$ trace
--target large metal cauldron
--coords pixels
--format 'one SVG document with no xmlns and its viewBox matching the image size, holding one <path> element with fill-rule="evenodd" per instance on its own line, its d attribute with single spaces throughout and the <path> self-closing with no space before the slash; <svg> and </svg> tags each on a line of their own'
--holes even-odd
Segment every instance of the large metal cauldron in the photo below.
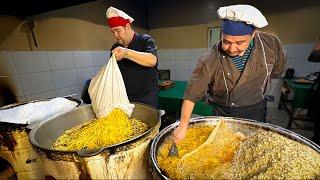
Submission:
<svg viewBox="0 0 320 180">
<path fill-rule="evenodd" d="M 306 138 L 286 129 L 280 127 L 272 124 L 258 122 L 253 120 L 238 118 L 231 118 L 211 116 L 212 117 L 198 117 L 190 119 L 190 125 L 195 124 L 193 125 L 210 124 L 215 125 L 220 119 L 224 119 L 229 126 L 235 131 L 239 131 L 247 135 L 254 132 L 258 129 L 262 129 L 268 131 L 272 131 L 282 135 L 288 138 L 301 143 L 311 148 L 320 153 L 320 146 L 314 143 Z M 166 138 L 170 136 L 173 131 L 178 125 L 179 121 L 168 126 L 164 129 L 156 136 L 151 145 L 150 150 L 150 160 L 152 171 L 154 178 L 159 178 L 169 179 L 164 172 L 162 172 L 158 164 L 157 159 L 157 155 L 160 147 Z"/>
<path fill-rule="evenodd" d="M 144 170 L 149 168 L 145 167 L 148 163 L 148 151 L 147 149 L 151 140 L 159 131 L 161 117 L 164 113 L 164 111 L 160 111 L 147 105 L 139 103 L 135 103 L 135 108 L 131 116 L 140 120 L 148 125 L 148 130 L 144 133 L 127 141 L 93 150 L 67 151 L 61 151 L 52 149 L 53 144 L 59 136 L 63 134 L 65 130 L 69 129 L 85 122 L 92 120 L 95 116 L 91 105 L 83 105 L 71 111 L 54 118 L 48 120 L 39 125 L 30 132 L 30 141 L 36 148 L 38 153 L 42 159 L 44 167 L 45 175 L 58 179 L 62 178 L 65 179 L 89 178 L 98 179 L 109 179 L 118 178 L 122 179 L 133 178 L 148 178 L 147 172 Z"/>
</svg>

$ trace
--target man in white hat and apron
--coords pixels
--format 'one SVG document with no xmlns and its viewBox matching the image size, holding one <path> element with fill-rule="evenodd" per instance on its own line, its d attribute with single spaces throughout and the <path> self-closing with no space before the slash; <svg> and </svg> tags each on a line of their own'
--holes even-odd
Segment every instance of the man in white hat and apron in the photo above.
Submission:
<svg viewBox="0 0 320 180">
<path fill-rule="evenodd" d="M 175 130 L 172 135 L 174 142 L 178 142 L 184 138 L 195 103 L 202 98 L 206 96 L 210 102 L 214 103 L 215 106 L 213 114 L 219 116 L 226 116 L 246 118 L 262 121 L 264 117 L 265 106 L 264 99 L 265 92 L 270 78 L 276 78 L 280 76 L 284 70 L 286 62 L 286 58 L 285 53 L 280 41 L 276 36 L 256 30 L 268 25 L 267 21 L 260 11 L 254 7 L 249 5 L 231 5 L 233 6 L 220 7 L 217 12 L 220 19 L 222 19 L 222 38 L 214 47 L 201 57 L 189 81 L 184 95 L 184 99 L 181 111 L 181 117 L 179 125 Z"/>
<path fill-rule="evenodd" d="M 157 69 L 157 48 L 154 39 L 150 35 L 137 33 L 132 29 L 131 25 L 134 19 L 122 11 L 113 7 L 109 7 L 106 12 L 107 22 L 114 37 L 116 42 L 111 49 L 111 53 L 114 54 L 123 77 L 129 100 L 133 102 L 139 102 L 147 104 L 157 108 L 158 106 L 158 78 L 159 80 Z"/>
</svg>

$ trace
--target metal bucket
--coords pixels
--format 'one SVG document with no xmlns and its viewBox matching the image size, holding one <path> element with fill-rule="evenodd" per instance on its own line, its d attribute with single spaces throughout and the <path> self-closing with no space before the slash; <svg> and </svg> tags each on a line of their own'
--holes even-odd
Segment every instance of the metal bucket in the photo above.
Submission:
<svg viewBox="0 0 320 180">
<path fill-rule="evenodd" d="M 239 118 L 232 118 L 224 117 L 210 116 L 208 117 L 197 117 L 190 119 L 190 125 L 205 125 L 203 124 L 215 125 L 220 119 L 224 119 L 231 129 L 236 131 L 240 131 L 246 135 L 256 131 L 257 129 L 261 129 L 274 132 L 284 136 L 289 139 L 299 142 L 311 148 L 320 153 L 320 146 L 306 138 L 293 132 L 275 125 L 266 123 L 262 123 L 257 121 L 247 119 Z M 168 126 L 159 133 L 154 139 L 151 145 L 150 150 L 150 161 L 152 170 L 153 177 L 157 179 L 169 179 L 165 173 L 161 170 L 158 164 L 157 159 L 159 148 L 162 144 L 166 138 L 170 136 L 174 129 L 179 125 L 179 121 Z"/>
<path fill-rule="evenodd" d="M 159 131 L 161 116 L 165 113 L 147 105 L 139 103 L 134 103 L 135 107 L 131 116 L 140 120 L 148 125 L 148 130 L 142 134 L 126 141 L 97 149 L 91 150 L 67 151 L 61 151 L 52 149 L 52 145 L 61 134 L 66 130 L 91 120 L 96 117 L 95 116 L 91 105 L 83 105 L 71 111 L 43 122 L 30 132 L 30 141 L 36 148 L 41 158 L 42 158 L 46 176 L 50 176 L 57 179 L 64 178 L 62 179 L 69 178 L 75 179 L 82 178 L 95 178 L 99 179 L 114 178 L 148 178 L 149 175 L 144 171 L 149 162 L 142 159 L 149 156 L 147 150 L 150 141 Z"/>
</svg>

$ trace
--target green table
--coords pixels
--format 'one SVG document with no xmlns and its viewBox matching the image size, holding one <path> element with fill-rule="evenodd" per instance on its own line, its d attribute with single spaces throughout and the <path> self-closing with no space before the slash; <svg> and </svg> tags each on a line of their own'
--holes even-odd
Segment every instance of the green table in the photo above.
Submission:
<svg viewBox="0 0 320 180">
<path fill-rule="evenodd" d="M 181 109 L 183 98 L 184 92 L 188 83 L 185 81 L 175 81 L 175 85 L 172 87 L 168 89 L 162 90 L 160 90 L 159 97 L 159 105 L 160 109 L 162 109 L 168 112 L 179 113 Z M 196 103 L 192 114 L 196 114 L 206 116 L 212 115 L 213 111 L 213 106 L 206 103 L 205 101 L 201 100 Z"/>
<path fill-rule="evenodd" d="M 312 84 L 311 83 L 307 84 L 304 84 L 295 82 L 293 81 L 297 79 L 295 78 L 293 79 L 284 79 L 285 83 L 287 83 L 288 87 L 294 92 L 294 94 L 291 105 L 295 108 L 303 108 L 307 109 L 309 104 L 310 98 L 309 96 Z"/>
<path fill-rule="evenodd" d="M 289 120 L 287 128 L 291 129 L 292 124 L 297 118 L 294 117 L 294 114 L 298 107 L 299 108 L 308 109 L 309 104 L 310 100 L 310 95 L 312 83 L 304 84 L 306 83 L 299 83 L 295 82 L 295 80 L 300 78 L 295 78 L 291 79 L 284 79 L 284 84 L 283 86 L 287 89 L 288 89 L 286 93 L 281 93 L 279 108 L 282 106 L 286 109 L 289 115 Z M 288 100 L 287 96 L 290 92 L 290 91 L 294 93 L 292 100 Z M 287 105 L 285 104 L 289 104 L 290 108 Z"/>
</svg>

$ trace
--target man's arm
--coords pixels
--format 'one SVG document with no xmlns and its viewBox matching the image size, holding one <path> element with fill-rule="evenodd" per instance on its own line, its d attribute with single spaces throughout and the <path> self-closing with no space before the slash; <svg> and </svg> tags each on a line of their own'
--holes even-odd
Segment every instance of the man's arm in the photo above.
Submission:
<svg viewBox="0 0 320 180">
<path fill-rule="evenodd" d="M 149 67 L 153 67 L 156 65 L 157 61 L 157 57 L 154 55 L 150 53 L 145 52 L 141 52 L 130 49 L 124 48 L 119 46 L 112 50 L 112 51 L 115 55 L 116 60 L 121 60 L 124 58 L 130 59 L 131 60 L 143 66 Z"/>
<path fill-rule="evenodd" d="M 191 115 L 196 102 L 205 95 L 208 89 L 208 84 L 210 84 L 210 81 L 215 71 L 216 66 L 212 65 L 213 61 L 213 57 L 209 54 L 207 53 L 200 58 L 196 68 L 193 73 L 188 83 L 188 85 L 185 91 L 184 95 L 184 99 L 181 110 L 181 117 L 180 122 L 178 126 L 174 131 L 172 135 L 172 140 L 176 143 L 180 141 L 185 138 L 186 133 Z"/>
<path fill-rule="evenodd" d="M 157 62 L 157 47 L 155 42 L 153 38 L 150 36 L 146 34 L 142 35 L 140 40 L 141 40 L 143 44 L 143 48 L 141 52 L 130 49 L 120 47 L 116 47 L 112 52 L 113 53 L 115 53 L 116 59 L 119 60 L 126 58 L 136 63 L 146 67 L 152 67 L 156 66 Z"/>
<path fill-rule="evenodd" d="M 184 100 L 182 105 L 181 112 L 180 122 L 178 126 L 174 131 L 172 137 L 173 141 L 176 143 L 177 143 L 183 139 L 185 138 L 186 133 L 189 123 L 190 118 L 194 107 L 195 103 L 189 100 Z"/>
</svg>

